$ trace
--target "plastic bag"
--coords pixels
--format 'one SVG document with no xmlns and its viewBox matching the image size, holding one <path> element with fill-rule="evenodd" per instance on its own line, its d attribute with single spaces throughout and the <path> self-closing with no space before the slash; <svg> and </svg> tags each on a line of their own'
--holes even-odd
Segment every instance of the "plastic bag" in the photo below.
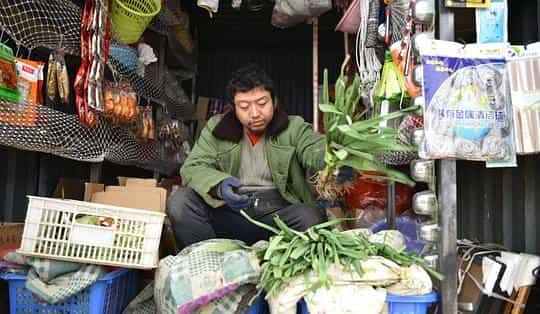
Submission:
<svg viewBox="0 0 540 314">
<path fill-rule="evenodd" d="M 463 46 L 457 43 L 435 40 L 427 40 L 419 45 L 423 67 L 425 105 L 424 110 L 424 139 L 419 148 L 420 157 L 425 159 L 456 158 L 471 160 L 491 160 L 505 162 L 515 160 L 515 151 L 512 112 L 507 87 L 505 54 L 507 50 L 507 45 L 484 44 Z"/>
<path fill-rule="evenodd" d="M 63 51 L 59 51 L 55 53 L 56 79 L 58 92 L 61 102 L 65 103 L 69 103 L 70 91 L 70 84 L 68 72 L 65 60 Z"/>
<path fill-rule="evenodd" d="M 345 196 L 347 206 L 351 212 L 352 218 L 360 218 L 353 222 L 352 228 L 362 228 L 369 227 L 374 223 L 386 217 L 387 203 L 387 182 L 382 180 L 374 180 L 362 176 L 358 176 L 354 185 Z M 413 189 L 402 184 L 396 183 L 396 213 L 400 215 L 410 208 L 412 200 Z"/>
<path fill-rule="evenodd" d="M 20 99 L 20 95 L 17 86 L 17 76 L 16 71 L 15 60 L 12 49 L 5 45 L 0 43 L 0 97 L 6 99 L 14 101 L 18 101 Z"/>
<path fill-rule="evenodd" d="M 403 267 L 402 269 L 400 282 L 397 283 L 388 287 L 387 288 L 388 293 L 396 295 L 404 296 L 417 295 L 423 295 L 428 294 L 432 292 L 433 286 L 431 278 L 427 272 L 419 265 L 414 264 L 409 267 Z"/>
<path fill-rule="evenodd" d="M 159 141 L 159 152 L 162 160 L 178 163 L 183 163 L 190 151 L 191 146 L 189 142 L 191 138 L 188 128 L 181 122 L 177 120 L 170 119 L 168 115 L 165 113 L 158 111 L 157 116 L 157 138 Z"/>
<path fill-rule="evenodd" d="M 500 43 L 508 41 L 508 9 L 506 0 L 492 0 L 490 8 L 482 8 L 476 9 L 476 23 L 477 43 Z"/>
<path fill-rule="evenodd" d="M 283 28 L 291 27 L 304 21 L 311 17 L 318 16 L 332 9 L 332 2 L 327 0 L 306 1 L 300 0 L 277 0 L 273 9 L 271 21 L 272 25 L 276 27 Z"/>
<path fill-rule="evenodd" d="M 155 139 L 155 128 L 152 110 L 152 106 L 147 106 L 142 108 L 136 124 L 136 136 L 138 139 L 146 141 Z"/>
<path fill-rule="evenodd" d="M 305 299 L 309 313 L 326 314 L 347 314 L 351 313 L 374 314 L 378 314 L 383 313 L 385 303 L 386 293 L 385 289 L 381 288 L 374 288 L 368 285 L 355 284 L 334 285 L 327 289 L 323 287 L 313 292 L 308 293 Z"/>
<path fill-rule="evenodd" d="M 133 89 L 129 83 L 115 84 L 117 83 L 108 83 L 105 88 L 103 112 L 110 124 L 115 125 L 132 122 L 138 117 L 140 110 L 138 106 L 137 97 Z"/>
<path fill-rule="evenodd" d="M 397 230 L 382 230 L 374 234 L 369 237 L 369 241 L 373 243 L 384 243 L 397 250 L 400 251 L 404 250 L 406 247 L 406 241 L 405 237 L 402 233 Z"/>
</svg>

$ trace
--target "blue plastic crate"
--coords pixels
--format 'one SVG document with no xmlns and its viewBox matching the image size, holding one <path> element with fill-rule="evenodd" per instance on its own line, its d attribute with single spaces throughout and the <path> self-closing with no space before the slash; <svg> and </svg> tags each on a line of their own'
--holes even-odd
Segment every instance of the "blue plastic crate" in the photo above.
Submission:
<svg viewBox="0 0 540 314">
<path fill-rule="evenodd" d="M 438 300 L 438 295 L 434 292 L 426 295 L 416 296 L 399 296 L 387 294 L 386 299 L 387 304 L 388 302 L 388 314 L 426 314 L 428 309 L 430 305 Z M 303 299 L 298 303 L 298 314 L 309 314 L 308 310 L 307 305 Z"/>
<path fill-rule="evenodd" d="M 62 302 L 57 304 L 47 304 L 38 302 L 34 297 L 30 291 L 25 288 L 26 276 L 22 275 L 3 273 L 0 277 L 8 281 L 10 302 L 10 313 L 37 313 L 58 314 L 62 313 L 109 314 L 117 314 L 121 313 L 131 300 L 135 297 L 139 282 L 139 274 L 137 270 L 119 269 L 105 275 L 90 287 Z"/>
<path fill-rule="evenodd" d="M 245 314 L 269 314 L 269 307 L 267 302 L 265 301 L 264 296 L 260 296 L 259 295 L 252 305 Z"/>
<path fill-rule="evenodd" d="M 430 305 L 438 300 L 438 295 L 434 292 L 426 295 L 414 296 L 399 296 L 388 294 L 386 298 L 388 305 L 389 314 L 425 314 Z"/>
</svg>

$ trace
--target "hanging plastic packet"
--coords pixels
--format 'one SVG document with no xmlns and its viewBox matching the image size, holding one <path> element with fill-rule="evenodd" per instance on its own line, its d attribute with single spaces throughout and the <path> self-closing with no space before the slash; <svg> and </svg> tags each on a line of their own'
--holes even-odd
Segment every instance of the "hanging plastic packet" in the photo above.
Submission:
<svg viewBox="0 0 540 314">
<path fill-rule="evenodd" d="M 21 96 L 21 100 L 28 101 L 39 104 L 42 104 L 40 97 L 42 90 L 40 84 L 43 80 L 43 71 L 44 63 L 39 61 L 33 61 L 20 58 L 16 58 L 17 80 L 17 85 Z"/>
<path fill-rule="evenodd" d="M 504 44 L 461 45 L 457 43 L 437 40 L 426 40 L 419 44 L 423 68 L 425 105 L 424 110 L 424 139 L 419 148 L 420 157 L 427 159 L 456 158 L 474 160 L 503 162 L 505 166 L 514 165 L 515 151 L 512 112 L 507 90 L 506 67 L 505 56 L 508 46 Z"/>
<path fill-rule="evenodd" d="M 206 10 L 211 18 L 213 17 L 213 14 L 217 13 L 219 8 L 219 0 L 198 0 L 196 5 Z"/>
<path fill-rule="evenodd" d="M 477 43 L 500 43 L 508 41 L 508 8 L 506 0 L 492 0 L 490 8 L 476 8 L 476 21 Z"/>
<path fill-rule="evenodd" d="M 2 98 L 13 101 L 19 101 L 20 95 L 17 86 L 17 76 L 16 71 L 15 60 L 12 49 L 8 46 L 0 43 L 0 98 Z"/>
<path fill-rule="evenodd" d="M 56 59 L 56 77 L 58 92 L 61 102 L 65 103 L 69 103 L 70 89 L 70 85 L 68 72 L 65 60 L 63 51 L 57 51 L 55 59 Z"/>
<path fill-rule="evenodd" d="M 55 58 L 54 53 L 50 53 L 47 68 L 47 98 L 52 102 L 54 102 L 57 94 L 57 83 L 56 66 L 56 62 Z"/>
<path fill-rule="evenodd" d="M 147 106 L 142 108 L 140 113 L 139 118 L 135 126 L 136 137 L 141 140 L 146 141 L 150 140 L 154 140 L 155 136 L 155 128 L 152 110 L 152 106 Z"/>
<path fill-rule="evenodd" d="M 385 54 L 385 61 L 382 72 L 381 79 L 376 87 L 374 96 L 375 98 L 376 106 L 374 110 L 374 115 L 382 115 L 399 110 L 409 105 L 410 101 L 410 97 L 406 89 L 403 75 L 396 65 L 392 60 L 391 54 L 388 50 Z"/>
</svg>

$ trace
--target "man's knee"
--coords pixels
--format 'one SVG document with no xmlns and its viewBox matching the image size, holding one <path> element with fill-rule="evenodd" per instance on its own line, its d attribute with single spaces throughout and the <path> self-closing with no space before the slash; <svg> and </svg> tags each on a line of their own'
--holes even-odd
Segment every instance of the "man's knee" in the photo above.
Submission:
<svg viewBox="0 0 540 314">
<path fill-rule="evenodd" d="M 185 219 L 186 215 L 189 211 L 193 211 L 197 205 L 200 202 L 198 194 L 191 188 L 180 188 L 174 191 L 169 197 L 167 201 L 167 208 L 166 212 L 168 217 L 172 220 L 173 223 L 177 223 Z"/>
</svg>

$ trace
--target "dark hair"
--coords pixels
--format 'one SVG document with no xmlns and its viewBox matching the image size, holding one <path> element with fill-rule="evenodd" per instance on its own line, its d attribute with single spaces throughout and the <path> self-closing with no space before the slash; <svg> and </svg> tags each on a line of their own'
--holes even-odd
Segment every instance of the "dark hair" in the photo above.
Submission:
<svg viewBox="0 0 540 314">
<path fill-rule="evenodd" d="M 247 92 L 256 88 L 261 88 L 271 93 L 272 100 L 274 98 L 273 81 L 262 68 L 255 64 L 250 64 L 235 71 L 232 75 L 226 89 L 226 96 L 228 101 L 232 104 L 234 104 L 234 97 L 237 92 Z"/>
</svg>

